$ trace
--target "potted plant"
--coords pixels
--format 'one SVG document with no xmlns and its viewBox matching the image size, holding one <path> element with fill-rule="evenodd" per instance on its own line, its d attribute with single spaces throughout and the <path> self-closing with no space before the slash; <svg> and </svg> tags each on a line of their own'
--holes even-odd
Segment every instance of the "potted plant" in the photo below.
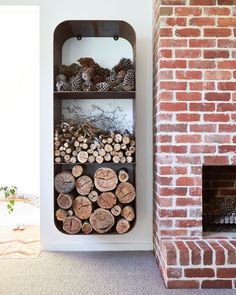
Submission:
<svg viewBox="0 0 236 295">
<path fill-rule="evenodd" d="M 18 190 L 16 186 L 4 186 L 0 187 L 1 198 L 6 199 L 8 200 L 7 205 L 8 213 L 11 214 L 13 212 L 15 203 L 15 200 L 14 200 L 17 196 L 17 194 Z"/>
</svg>

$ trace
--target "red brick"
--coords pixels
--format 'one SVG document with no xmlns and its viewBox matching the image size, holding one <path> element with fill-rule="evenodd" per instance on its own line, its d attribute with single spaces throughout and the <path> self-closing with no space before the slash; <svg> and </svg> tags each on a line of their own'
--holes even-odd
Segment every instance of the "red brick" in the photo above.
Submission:
<svg viewBox="0 0 236 295">
<path fill-rule="evenodd" d="M 194 111 L 209 112 L 215 111 L 215 104 L 213 103 L 190 103 L 190 111 Z"/>
<path fill-rule="evenodd" d="M 217 67 L 220 69 L 235 69 L 236 67 L 236 61 L 232 60 L 228 60 L 226 61 L 221 61 L 217 63 Z"/>
<path fill-rule="evenodd" d="M 200 186 L 201 184 L 201 179 L 200 179 L 196 177 L 180 177 L 176 179 L 176 186 Z"/>
<path fill-rule="evenodd" d="M 229 101 L 230 99 L 231 94 L 229 93 L 224 93 L 212 92 L 208 92 L 210 93 L 205 93 L 205 100 L 210 101 Z"/>
<path fill-rule="evenodd" d="M 211 6 L 216 5 L 216 0 L 207 0 L 207 3 L 206 2 L 206 0 L 190 0 L 190 5 L 193 5 L 202 6 L 200 5 L 205 6 L 207 4 L 208 6 Z"/>
<path fill-rule="evenodd" d="M 204 76 L 206 80 L 230 80 L 232 75 L 230 71 L 223 71 L 217 70 L 219 71 L 206 71 L 204 75 Z"/>
<path fill-rule="evenodd" d="M 181 37 L 196 37 L 200 36 L 200 30 L 198 29 L 188 28 L 185 28 L 181 29 L 176 29 L 175 34 L 176 36 Z M 222 36 L 221 34 L 220 36 Z"/>
<path fill-rule="evenodd" d="M 168 267 L 167 270 L 167 277 L 170 278 L 180 278 L 182 275 L 182 269 L 180 268 L 176 268 Z"/>
<path fill-rule="evenodd" d="M 200 282 L 196 280 L 183 280 L 177 279 L 179 280 L 168 280 L 167 283 L 167 288 L 174 289 L 180 289 L 184 288 L 191 289 L 198 289 L 199 287 Z"/>
<path fill-rule="evenodd" d="M 159 93 L 159 101 L 157 102 L 162 101 L 169 101 L 173 100 L 173 93 L 171 92 L 167 92 L 163 91 Z"/>
<path fill-rule="evenodd" d="M 186 4 L 186 0 L 161 0 L 161 5 L 184 5 Z"/>
<path fill-rule="evenodd" d="M 231 90 L 232 91 L 236 91 L 236 82 L 219 82 L 218 85 L 218 89 L 223 91 L 227 91 Z"/>
<path fill-rule="evenodd" d="M 198 154 L 206 153 L 204 154 L 210 153 L 208 154 L 214 153 L 216 152 L 216 148 L 215 146 L 199 145 L 200 146 L 196 145 L 192 145 L 194 146 L 191 146 L 190 152 L 193 153 L 200 153 Z"/>
<path fill-rule="evenodd" d="M 206 69 L 213 69 L 217 66 L 216 65 L 215 61 L 210 61 L 204 60 L 206 61 L 189 60 L 189 63 L 188 64 L 190 68 Z"/>
<path fill-rule="evenodd" d="M 222 7 L 218 8 L 220 7 L 207 7 L 205 8 L 204 9 L 204 13 L 207 15 L 229 15 L 230 13 L 230 9 L 228 8 Z"/>
<path fill-rule="evenodd" d="M 175 15 L 178 16 L 200 16 L 202 12 L 202 9 L 201 8 L 193 7 L 176 7 L 175 10 Z"/>
<path fill-rule="evenodd" d="M 219 18 L 217 23 L 219 27 L 235 27 L 236 25 L 236 18 Z"/>
<path fill-rule="evenodd" d="M 198 164 L 202 161 L 201 160 L 199 156 L 194 156 L 190 155 L 192 156 L 177 156 L 176 158 L 176 162 L 182 164 Z"/>
<path fill-rule="evenodd" d="M 222 132 L 236 132 L 236 124 L 232 125 L 233 124 L 223 124 L 219 125 L 219 131 Z"/>
<path fill-rule="evenodd" d="M 167 154 L 171 153 L 178 154 L 183 154 L 187 153 L 187 147 L 185 146 L 161 146 L 159 152 L 164 153 L 169 153 Z"/>
<path fill-rule="evenodd" d="M 201 141 L 201 135 L 176 135 L 176 142 L 179 143 L 200 143 Z"/>
<path fill-rule="evenodd" d="M 190 250 L 191 256 L 191 261 L 193 265 L 197 265 L 201 264 L 201 251 L 199 247 L 192 241 L 186 241 L 186 243 Z"/>
<path fill-rule="evenodd" d="M 177 79 L 194 80 L 198 80 L 202 78 L 202 72 L 200 71 L 176 71 L 176 77 Z"/>
<path fill-rule="evenodd" d="M 228 241 L 227 241 L 222 240 L 218 242 L 227 250 L 228 258 L 228 259 L 227 263 L 230 264 L 236 264 L 236 251 L 235 247 L 234 247 L 229 243 L 228 242 Z"/>
<path fill-rule="evenodd" d="M 229 58 L 229 51 L 223 50 L 204 50 L 203 55 L 205 59 L 209 59 L 222 58 Z"/>
<path fill-rule="evenodd" d="M 232 40 L 228 39 L 230 40 L 224 39 L 218 39 L 217 42 L 219 48 L 236 48 L 236 40 Z"/>
<path fill-rule="evenodd" d="M 184 265 L 189 265 L 190 263 L 189 249 L 188 248 L 184 243 L 183 241 L 176 241 L 175 243 L 179 251 L 179 261 L 181 266 Z"/>
<path fill-rule="evenodd" d="M 186 68 L 187 63 L 186 60 L 161 60 L 160 63 L 160 68 Z"/>
<path fill-rule="evenodd" d="M 173 14 L 173 8 L 171 7 L 160 7 L 160 15 L 163 16 L 168 16 Z"/>
<path fill-rule="evenodd" d="M 227 156 L 205 156 L 204 159 L 204 164 L 207 165 L 215 165 L 217 162 L 217 165 L 227 165 L 229 164 L 229 160 Z"/>
<path fill-rule="evenodd" d="M 218 147 L 218 148 L 219 153 L 227 153 L 232 152 L 236 153 L 236 145 L 226 146 L 227 145 L 222 145 Z"/>
<path fill-rule="evenodd" d="M 220 112 L 227 112 L 227 111 L 231 112 L 235 112 L 236 110 L 236 103 L 221 103 L 217 105 L 217 111 Z"/>
<path fill-rule="evenodd" d="M 173 78 L 173 71 L 168 71 L 164 70 L 166 71 L 159 71 L 158 78 L 158 80 L 172 80 Z"/>
<path fill-rule="evenodd" d="M 220 278 L 231 278 L 235 279 L 236 275 L 236 268 L 218 268 L 217 271 L 217 277 Z"/>
<path fill-rule="evenodd" d="M 173 36 L 173 32 L 171 28 L 161 28 L 160 31 L 160 37 L 172 37 Z"/>
<path fill-rule="evenodd" d="M 187 219 L 183 220 L 179 219 L 180 220 L 176 220 L 175 225 L 177 227 L 187 228 L 200 227 L 202 224 L 203 223 L 199 220 L 185 220 Z"/>
<path fill-rule="evenodd" d="M 186 23 L 186 18 L 167 18 L 166 21 L 166 25 L 169 26 L 173 27 L 176 26 L 186 26 L 187 22 Z"/>
<path fill-rule="evenodd" d="M 191 269 L 185 269 L 184 271 L 184 275 L 189 278 L 200 277 L 198 278 L 207 277 L 214 277 L 215 275 L 215 273 L 213 269 L 209 268 L 191 268 L 193 269 L 189 268 Z"/>
<path fill-rule="evenodd" d="M 231 290 L 232 286 L 232 280 L 203 280 L 201 286 L 201 288 L 219 289 L 222 288 L 230 288 Z"/>
<path fill-rule="evenodd" d="M 211 248 L 209 246 L 205 241 L 196 241 L 196 242 L 200 247 L 203 251 L 203 264 L 206 265 L 212 265 L 213 263 L 213 252 Z"/>
<path fill-rule="evenodd" d="M 186 90 L 187 86 L 187 83 L 185 82 L 170 82 L 172 81 L 166 82 L 162 82 L 161 80 L 160 85 L 160 89 L 169 90 Z"/>
<path fill-rule="evenodd" d="M 224 143 L 222 144 L 230 143 L 231 139 L 231 137 L 232 136 L 228 135 L 212 134 L 211 135 L 207 135 L 204 137 L 204 141 L 208 143 Z"/>
<path fill-rule="evenodd" d="M 186 206 L 190 207 L 189 206 L 193 207 L 191 206 L 201 206 L 202 202 L 201 203 L 201 198 L 177 198 L 176 201 L 176 206 L 180 206 L 181 207 Z"/>
<path fill-rule="evenodd" d="M 187 109 L 187 104 L 185 103 L 173 103 L 165 102 L 161 102 L 160 105 L 160 109 L 163 111 L 169 111 L 173 112 L 180 111 L 186 111 Z"/>
<path fill-rule="evenodd" d="M 162 49 L 162 51 L 161 49 L 159 53 L 160 59 L 161 57 L 164 58 L 171 58 L 172 56 L 172 50 L 166 49 Z"/>
<path fill-rule="evenodd" d="M 172 136 L 166 135 L 161 135 L 157 136 L 157 137 L 155 141 L 156 142 L 164 143 L 168 143 L 172 142 Z"/>
<path fill-rule="evenodd" d="M 159 198 L 158 197 L 157 202 L 159 205 L 159 206 L 164 207 L 172 207 L 173 205 L 172 199 L 168 198 Z"/>
<path fill-rule="evenodd" d="M 192 196 L 196 197 L 197 196 L 201 196 L 202 194 L 202 188 L 200 187 L 192 187 L 194 188 L 189 188 L 189 195 Z"/>
<path fill-rule="evenodd" d="M 186 187 L 180 188 L 181 187 L 177 188 L 169 188 L 165 187 L 167 188 L 161 188 L 160 191 L 160 195 L 163 196 L 186 196 L 187 192 L 187 188 Z"/>
<path fill-rule="evenodd" d="M 182 114 L 177 114 L 176 116 L 176 120 L 182 122 L 197 121 L 201 120 L 200 119 L 200 115 L 196 113 L 197 114 L 180 113 Z"/>
<path fill-rule="evenodd" d="M 204 117 L 204 121 L 217 122 L 226 122 L 230 121 L 230 117 L 229 114 L 220 114 L 214 113 L 216 114 L 205 114 Z"/>
<path fill-rule="evenodd" d="M 214 47 L 216 46 L 216 40 L 212 39 L 190 39 L 189 42 L 189 46 L 195 48 L 193 47 L 199 48 L 199 47 L 203 48 Z"/>
<path fill-rule="evenodd" d="M 218 0 L 218 4 L 221 5 L 235 5 L 236 4 L 236 0 Z"/>
<path fill-rule="evenodd" d="M 207 28 L 205 29 L 204 30 L 204 36 L 207 37 L 227 37 L 231 36 L 231 31 L 230 29 L 216 28 Z"/>
<path fill-rule="evenodd" d="M 218 265 L 224 265 L 225 263 L 225 253 L 223 247 L 218 243 L 214 241 L 209 241 L 209 243 L 214 250 L 215 254 L 215 264 Z"/>
<path fill-rule="evenodd" d="M 188 233 L 188 231 L 183 229 L 179 230 L 181 229 L 177 229 L 175 230 L 161 230 L 161 233 L 159 233 L 163 236 L 167 237 L 171 237 L 186 236 Z"/>
<path fill-rule="evenodd" d="M 168 209 L 170 210 L 165 209 L 161 209 L 160 212 L 160 217 L 162 218 L 166 218 L 183 217 L 187 217 L 187 210 L 183 209 Z"/>
<path fill-rule="evenodd" d="M 187 124 L 160 124 L 158 130 L 162 132 L 187 132 Z"/>
<path fill-rule="evenodd" d="M 164 38 L 166 39 L 161 39 L 160 42 L 160 48 L 166 47 L 167 48 L 174 47 L 172 48 L 181 47 L 186 47 L 187 45 L 187 40 L 183 39 L 177 39 L 179 40 L 174 39 L 170 39 Z"/>
<path fill-rule="evenodd" d="M 175 52 L 175 57 L 178 58 L 200 58 L 201 56 L 201 50 L 193 49 L 185 49 L 187 50 L 181 49 L 176 49 Z"/>
<path fill-rule="evenodd" d="M 177 92 L 176 95 L 176 100 L 181 101 L 197 101 L 201 100 L 201 98 L 202 94 L 199 92 Z"/>
</svg>

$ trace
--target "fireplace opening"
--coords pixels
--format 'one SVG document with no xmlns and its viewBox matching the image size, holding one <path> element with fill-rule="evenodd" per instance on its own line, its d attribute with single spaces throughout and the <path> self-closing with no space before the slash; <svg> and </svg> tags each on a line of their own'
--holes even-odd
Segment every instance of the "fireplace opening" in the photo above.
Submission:
<svg viewBox="0 0 236 295">
<path fill-rule="evenodd" d="M 209 231 L 220 232 L 236 232 L 236 166 L 203 166 L 203 230 L 209 232 Z"/>
</svg>

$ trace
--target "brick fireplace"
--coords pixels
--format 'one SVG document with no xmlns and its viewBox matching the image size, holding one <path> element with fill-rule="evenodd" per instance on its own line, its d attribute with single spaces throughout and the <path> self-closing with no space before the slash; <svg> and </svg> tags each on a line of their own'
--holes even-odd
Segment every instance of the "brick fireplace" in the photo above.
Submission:
<svg viewBox="0 0 236 295">
<path fill-rule="evenodd" d="M 236 13 L 236 0 L 154 0 L 154 7 L 154 163 L 154 243 L 155 253 L 167 288 L 236 288 L 236 241 L 230 231 L 223 232 L 222 227 L 212 235 L 208 233 L 204 218 L 208 213 L 203 211 L 203 203 L 207 203 L 212 197 L 223 197 L 222 201 L 229 195 L 225 196 L 227 189 L 227 180 L 231 190 L 230 197 L 235 197 L 235 182 L 224 178 L 225 173 L 231 169 L 231 176 L 236 174 L 236 123 Z M 208 178 L 211 171 L 217 171 L 214 182 Z M 217 191 L 216 195 L 207 195 L 212 191 Z"/>
</svg>

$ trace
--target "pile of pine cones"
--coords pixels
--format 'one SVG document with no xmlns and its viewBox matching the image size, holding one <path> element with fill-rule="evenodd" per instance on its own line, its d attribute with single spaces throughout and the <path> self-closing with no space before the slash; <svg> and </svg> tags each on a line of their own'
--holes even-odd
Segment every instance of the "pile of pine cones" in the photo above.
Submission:
<svg viewBox="0 0 236 295">
<path fill-rule="evenodd" d="M 68 66 L 62 64 L 59 69 L 59 73 L 56 77 L 56 87 L 57 91 L 97 91 L 101 92 L 106 91 L 135 91 L 135 73 L 134 66 L 131 60 L 127 58 L 122 58 L 117 65 L 116 65 L 111 69 L 103 68 L 91 58 L 87 57 L 85 58 L 81 58 L 77 61 L 80 63 L 74 63 Z"/>
</svg>

